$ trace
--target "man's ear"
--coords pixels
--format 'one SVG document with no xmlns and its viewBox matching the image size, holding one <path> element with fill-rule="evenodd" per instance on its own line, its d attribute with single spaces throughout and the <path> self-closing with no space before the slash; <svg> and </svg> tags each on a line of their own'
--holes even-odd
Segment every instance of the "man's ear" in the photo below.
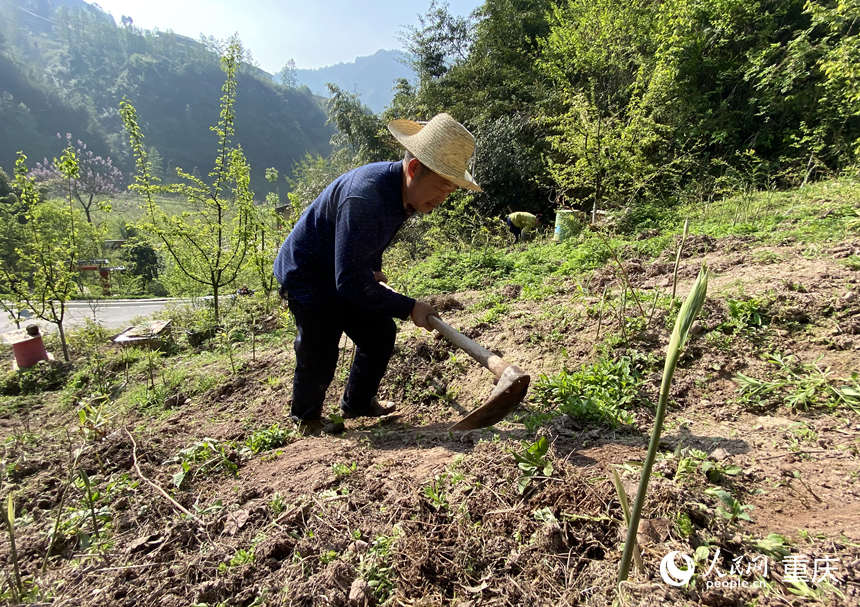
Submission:
<svg viewBox="0 0 860 607">
<path fill-rule="evenodd" d="M 416 158 L 414 157 L 409 159 L 406 169 L 408 178 L 411 180 L 415 178 L 420 175 L 423 168 L 422 163 Z"/>
</svg>

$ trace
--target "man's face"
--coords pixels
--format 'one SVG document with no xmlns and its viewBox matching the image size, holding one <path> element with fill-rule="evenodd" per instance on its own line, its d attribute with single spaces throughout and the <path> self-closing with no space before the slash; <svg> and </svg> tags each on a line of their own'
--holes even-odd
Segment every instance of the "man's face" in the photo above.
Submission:
<svg viewBox="0 0 860 607">
<path fill-rule="evenodd" d="M 407 167 L 407 176 L 405 204 L 418 212 L 426 214 L 440 205 L 458 186 L 454 184 L 427 168 L 421 165 L 417 159 L 411 159 Z"/>
</svg>

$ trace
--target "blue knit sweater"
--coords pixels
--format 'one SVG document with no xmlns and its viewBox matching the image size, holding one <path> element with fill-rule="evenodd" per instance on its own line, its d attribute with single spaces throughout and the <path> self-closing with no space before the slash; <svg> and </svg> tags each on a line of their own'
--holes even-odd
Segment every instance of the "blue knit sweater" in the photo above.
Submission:
<svg viewBox="0 0 860 607">
<path fill-rule="evenodd" d="M 325 304 L 340 301 L 364 309 L 406 319 L 409 315 L 416 300 L 386 289 L 373 279 L 373 272 L 381 270 L 383 252 L 408 216 L 403 207 L 401 186 L 403 173 L 401 162 L 380 162 L 366 165 L 345 173 L 332 182 L 303 213 L 282 245 L 274 264 L 274 273 L 290 300 L 303 304 Z"/>
</svg>

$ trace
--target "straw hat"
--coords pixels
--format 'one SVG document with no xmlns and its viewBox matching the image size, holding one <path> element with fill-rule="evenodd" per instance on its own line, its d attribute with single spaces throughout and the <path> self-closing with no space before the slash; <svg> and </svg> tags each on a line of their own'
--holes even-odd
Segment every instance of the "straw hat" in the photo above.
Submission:
<svg viewBox="0 0 860 607">
<path fill-rule="evenodd" d="M 439 113 L 426 123 L 421 123 L 408 120 L 394 120 L 387 125 L 389 130 L 399 142 L 423 164 L 439 175 L 461 187 L 476 191 L 482 191 L 469 172 L 468 167 L 475 150 L 475 140 L 473 135 L 462 125 L 447 113 Z"/>
</svg>

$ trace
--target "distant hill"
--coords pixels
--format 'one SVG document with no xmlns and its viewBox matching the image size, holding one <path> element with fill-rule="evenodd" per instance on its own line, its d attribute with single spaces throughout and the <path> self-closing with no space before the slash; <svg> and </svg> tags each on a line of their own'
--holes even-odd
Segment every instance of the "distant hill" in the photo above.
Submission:
<svg viewBox="0 0 860 607">
<path fill-rule="evenodd" d="M 129 171 L 133 165 L 117 110 L 118 102 L 126 96 L 137 108 L 148 145 L 157 150 L 163 175 L 170 180 L 177 166 L 206 176 L 214 160 L 215 138 L 208 128 L 218 117 L 218 102 L 224 77 L 216 50 L 211 45 L 168 32 L 142 30 L 129 23 L 117 26 L 111 16 L 81 0 L 0 0 L 0 165 L 10 172 L 17 149 L 28 154 L 31 163 L 59 154 L 58 132 L 69 132 L 88 143 L 91 150 L 112 155 L 118 165 Z M 252 66 L 244 65 L 240 68 L 236 120 L 237 141 L 242 145 L 253 169 L 254 184 L 262 189 L 264 168 L 273 167 L 286 174 L 307 152 L 327 154 L 332 130 L 320 100 L 304 88 L 289 88 L 274 84 L 268 74 Z"/>
<path fill-rule="evenodd" d="M 405 78 L 411 82 L 416 81 L 416 75 L 410 66 L 405 63 L 406 54 L 401 51 L 391 50 L 380 50 L 371 56 L 359 57 L 352 63 L 343 63 L 316 69 L 296 69 L 295 74 L 299 85 L 305 85 L 315 94 L 327 97 L 329 93 L 326 84 L 331 82 L 348 92 L 357 93 L 363 103 L 376 113 L 381 113 L 390 102 L 393 96 L 393 85 L 398 78 Z"/>
</svg>

